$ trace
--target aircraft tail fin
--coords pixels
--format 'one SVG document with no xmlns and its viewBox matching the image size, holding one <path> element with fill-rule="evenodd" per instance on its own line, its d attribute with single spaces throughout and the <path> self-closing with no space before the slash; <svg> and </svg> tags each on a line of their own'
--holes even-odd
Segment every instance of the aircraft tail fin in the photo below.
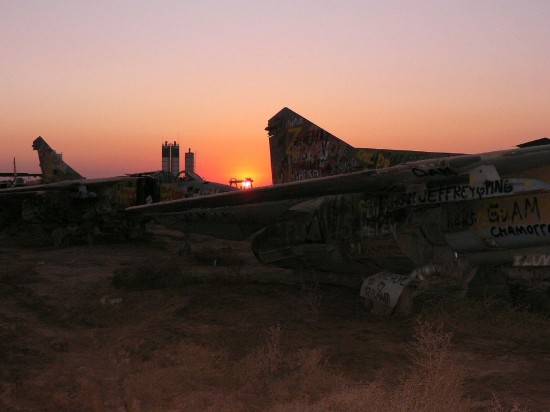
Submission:
<svg viewBox="0 0 550 412">
<path fill-rule="evenodd" d="M 388 167 L 409 161 L 448 156 L 457 154 L 413 151 L 360 148 L 356 148 L 338 138 L 291 110 L 285 107 L 270 119 L 266 128 L 269 136 L 273 184 L 303 180 L 369 169 L 375 169 Z"/>
<path fill-rule="evenodd" d="M 53 183 L 68 180 L 80 180 L 85 178 L 83 177 L 63 161 L 62 156 L 52 149 L 41 136 L 40 136 L 33 141 L 33 149 L 38 152 L 39 159 L 42 175 L 43 183 Z"/>
</svg>

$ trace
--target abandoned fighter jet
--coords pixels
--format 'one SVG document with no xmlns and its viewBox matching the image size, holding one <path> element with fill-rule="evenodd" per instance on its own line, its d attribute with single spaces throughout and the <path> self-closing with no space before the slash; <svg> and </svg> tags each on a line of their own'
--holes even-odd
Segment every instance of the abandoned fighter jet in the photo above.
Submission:
<svg viewBox="0 0 550 412">
<path fill-rule="evenodd" d="M 509 281 L 517 281 L 528 287 L 549 289 L 550 283 L 550 139 L 540 139 L 509 150 L 467 155 L 457 154 L 353 148 L 285 107 L 268 124 L 274 185 L 249 190 L 133 207 L 128 212 L 186 232 L 206 234 L 229 239 L 250 239 L 255 256 L 263 263 L 290 266 L 306 266 L 354 276 L 368 305 L 377 313 L 395 313 L 409 309 L 413 298 L 422 293 L 437 288 L 464 295 L 470 280 L 488 266 Z"/>
<path fill-rule="evenodd" d="M 54 243 L 59 244 L 75 236 L 89 238 L 96 229 L 106 232 L 126 231 L 125 208 L 145 203 L 148 196 L 154 192 L 154 180 L 144 177 L 117 177 L 97 179 L 86 179 L 64 162 L 60 154 L 51 148 L 41 136 L 33 141 L 33 147 L 38 153 L 42 174 L 40 181 L 33 181 L 23 185 L 0 189 L 0 228 L 11 226 L 16 228 L 36 224 L 53 237 Z"/>
<path fill-rule="evenodd" d="M 0 188 L 0 229 L 9 224 L 16 225 L 22 223 L 39 223 L 45 231 L 52 234 L 56 244 L 67 241 L 70 237 L 83 236 L 89 237 L 97 228 L 102 232 L 117 232 L 125 234 L 138 231 L 139 227 L 130 225 L 126 218 L 125 209 L 129 206 L 238 190 L 228 185 L 207 181 L 194 172 L 194 153 L 186 153 L 186 159 L 192 159 L 186 163 L 184 172 L 179 172 L 179 161 L 170 157 L 170 163 L 174 170 L 166 170 L 132 174 L 117 177 L 97 179 L 86 179 L 63 161 L 62 156 L 50 147 L 41 136 L 33 141 L 33 149 L 37 151 L 42 173 L 39 175 L 17 174 L 14 167 L 14 179 Z M 40 176 L 40 180 L 23 181 L 22 176 Z"/>
</svg>

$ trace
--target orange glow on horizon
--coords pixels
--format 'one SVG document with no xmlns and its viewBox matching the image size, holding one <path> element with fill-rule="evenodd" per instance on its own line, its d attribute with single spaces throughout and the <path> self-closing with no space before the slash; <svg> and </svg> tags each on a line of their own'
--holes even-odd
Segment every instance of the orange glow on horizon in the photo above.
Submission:
<svg viewBox="0 0 550 412">
<path fill-rule="evenodd" d="M 226 184 L 231 177 L 253 176 L 255 188 L 271 184 L 271 168 L 266 124 L 269 118 L 286 106 L 354 147 L 473 153 L 509 148 L 526 141 L 550 135 L 550 78 L 546 70 L 550 65 L 550 2 L 508 2 L 497 7 L 487 2 L 425 2 L 420 6 L 414 2 L 281 2 L 182 2 L 140 3 L 139 8 L 132 2 L 36 2 L 29 8 L 26 2 L 9 2 L 3 7 L 0 121 L 0 172 L 11 172 L 15 155 L 18 172 L 39 173 L 38 159 L 30 144 L 39 134 L 62 155 L 68 164 L 87 178 L 114 176 L 161 169 L 161 146 L 164 141 L 178 141 L 182 155 L 190 147 L 196 154 L 196 172 L 208 180 Z"/>
</svg>

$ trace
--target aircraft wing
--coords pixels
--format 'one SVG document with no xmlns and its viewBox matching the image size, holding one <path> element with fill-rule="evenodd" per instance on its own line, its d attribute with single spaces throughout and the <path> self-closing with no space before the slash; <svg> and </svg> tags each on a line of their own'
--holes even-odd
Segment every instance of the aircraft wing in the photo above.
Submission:
<svg viewBox="0 0 550 412">
<path fill-rule="evenodd" d="M 485 153 L 474 155 L 464 155 L 416 161 L 382 169 L 369 170 L 303 181 L 294 182 L 239 191 L 132 207 L 126 210 L 132 214 L 138 213 L 150 216 L 169 213 L 178 213 L 196 209 L 217 208 L 296 199 L 303 199 L 348 193 L 368 193 L 377 194 L 404 191 L 409 187 L 416 185 L 469 183 L 472 179 L 489 180 L 513 176 L 516 172 L 548 166 L 550 155 L 550 145 Z"/>
<path fill-rule="evenodd" d="M 243 190 L 130 207 L 126 209 L 131 219 L 142 220 L 149 218 L 169 228 L 191 233 L 200 233 L 228 239 L 243 240 L 278 221 L 285 214 L 290 217 L 310 202 L 315 202 L 324 196 L 360 193 L 373 195 L 406 193 L 426 189 L 434 197 L 443 196 L 464 185 L 483 185 L 488 181 L 495 181 L 510 178 L 541 178 L 545 181 L 550 181 L 550 145 L 476 154 L 421 160 L 381 169 L 374 169 L 314 179 Z"/>
<path fill-rule="evenodd" d="M 72 191 L 77 190 L 84 185 L 88 191 L 92 191 L 98 188 L 111 186 L 118 183 L 126 181 L 130 182 L 135 181 L 137 177 L 124 176 L 122 177 L 117 177 L 93 179 L 71 180 L 54 183 L 40 184 L 32 184 L 4 189 L 0 189 L 0 197 L 11 196 L 16 194 L 33 193 L 44 193 L 54 191 Z"/>
</svg>

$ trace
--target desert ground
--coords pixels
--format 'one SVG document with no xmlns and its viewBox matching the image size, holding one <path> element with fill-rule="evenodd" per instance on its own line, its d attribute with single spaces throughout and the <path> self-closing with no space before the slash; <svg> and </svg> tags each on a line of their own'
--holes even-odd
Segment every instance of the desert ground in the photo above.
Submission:
<svg viewBox="0 0 550 412">
<path fill-rule="evenodd" d="M 464 410 L 495 411 L 550 410 L 550 322 L 546 313 L 530 311 L 495 298 L 436 299 L 425 301 L 408 317 L 377 316 L 366 311 L 357 288 L 329 282 L 327 274 L 263 266 L 254 259 L 247 242 L 226 242 L 203 236 L 184 235 L 153 227 L 146 239 L 129 241 L 101 239 L 93 244 L 79 244 L 57 248 L 25 237 L 4 235 L 0 238 L 0 411 L 324 411 Z"/>
</svg>

